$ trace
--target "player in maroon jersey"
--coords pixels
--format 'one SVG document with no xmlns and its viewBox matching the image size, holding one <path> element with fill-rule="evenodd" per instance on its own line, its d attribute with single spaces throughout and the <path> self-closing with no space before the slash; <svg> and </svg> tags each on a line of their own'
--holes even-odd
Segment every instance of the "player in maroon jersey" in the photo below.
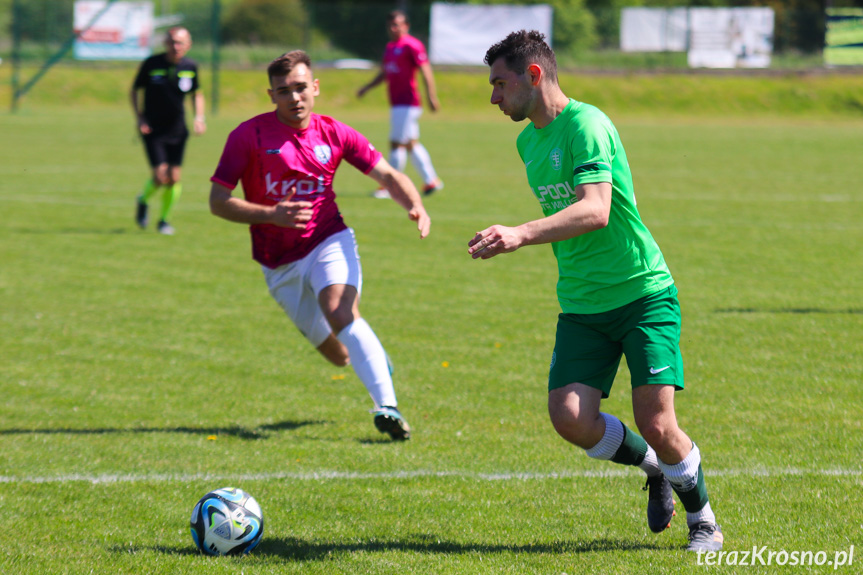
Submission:
<svg viewBox="0 0 863 575">
<path fill-rule="evenodd" d="M 280 56 L 269 65 L 270 96 L 277 109 L 241 123 L 229 136 L 218 166 L 211 180 L 210 206 L 212 213 L 227 220 L 250 225 L 253 258 L 260 263 L 271 294 L 299 329 L 327 360 L 340 367 L 350 363 L 374 400 L 374 421 L 377 428 L 397 440 L 410 438 L 410 428 L 398 409 L 388 355 L 368 323 L 360 315 L 358 307 L 362 284 L 362 273 L 354 233 L 344 222 L 337 205 L 332 178 L 343 159 L 375 180 L 407 211 L 423 239 L 429 233 L 430 221 L 418 192 L 408 177 L 393 168 L 360 132 L 331 118 L 312 112 L 319 92 L 319 80 L 314 78 L 309 57 L 299 49 Z M 231 193 L 242 182 L 243 199 Z"/>
<path fill-rule="evenodd" d="M 415 74 L 419 70 L 424 80 L 429 107 L 434 112 L 440 108 L 436 93 L 435 81 L 426 50 L 421 41 L 409 34 L 409 23 L 406 13 L 396 9 L 387 16 L 387 28 L 391 40 L 386 46 L 380 73 L 358 91 L 358 97 L 362 97 L 367 91 L 386 80 L 391 107 L 390 162 L 398 171 L 405 172 L 408 155 L 424 183 L 423 194 L 428 195 L 443 188 L 443 184 L 437 175 L 428 151 L 419 141 L 419 118 L 423 112 Z M 381 187 L 374 195 L 379 198 L 388 198 L 387 191 Z"/>
</svg>

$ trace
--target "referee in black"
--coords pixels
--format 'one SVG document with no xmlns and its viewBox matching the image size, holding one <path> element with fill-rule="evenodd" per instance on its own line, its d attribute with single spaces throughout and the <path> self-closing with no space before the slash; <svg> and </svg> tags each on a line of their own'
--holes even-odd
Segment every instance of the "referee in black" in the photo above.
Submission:
<svg viewBox="0 0 863 575">
<path fill-rule="evenodd" d="M 171 212 L 181 193 L 181 168 L 186 141 L 189 134 L 185 119 L 184 101 L 187 94 L 193 94 L 194 132 L 199 135 L 206 131 L 204 94 L 199 89 L 199 80 L 197 64 L 185 56 L 192 44 L 190 32 L 182 27 L 173 27 L 167 31 L 165 41 L 166 51 L 143 60 L 129 95 L 137 119 L 138 129 L 143 138 L 152 173 L 151 177 L 137 198 L 136 222 L 143 230 L 148 224 L 148 203 L 153 196 L 162 191 L 162 207 L 157 227 L 158 232 L 167 235 L 174 235 L 174 228 L 168 223 Z M 140 105 L 140 90 L 144 91 L 143 110 Z"/>
</svg>

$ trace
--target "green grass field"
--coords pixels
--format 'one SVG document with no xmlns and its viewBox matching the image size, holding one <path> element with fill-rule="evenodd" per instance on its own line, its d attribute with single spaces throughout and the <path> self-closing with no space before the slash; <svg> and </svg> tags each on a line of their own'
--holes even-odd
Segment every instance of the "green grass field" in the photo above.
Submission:
<svg viewBox="0 0 863 575">
<path fill-rule="evenodd" d="M 420 242 L 413 226 L 393 203 L 370 199 L 373 182 L 344 165 L 336 185 L 343 214 L 358 236 L 365 277 L 362 310 L 392 356 L 401 407 L 415 430 L 412 441 L 393 445 L 373 429 L 367 394 L 353 372 L 328 365 L 311 349 L 270 298 L 250 254 L 247 230 L 208 214 L 208 182 L 229 130 L 266 104 L 227 97 L 205 136 L 189 143 L 174 238 L 140 231 L 133 224 L 134 199 L 146 177 L 145 159 L 123 99 L 111 106 L 64 100 L 49 78 L 18 115 L 0 114 L 0 394 L 0 505 L 6 525 L 0 560 L 2 573 L 119 573 L 123 574 L 262 573 L 743 573 L 833 572 L 833 566 L 708 567 L 683 550 L 687 530 L 681 514 L 661 536 L 647 530 L 642 476 L 636 471 L 591 460 L 554 434 L 546 413 L 546 377 L 556 321 L 555 266 L 549 246 L 539 246 L 484 262 L 470 260 L 465 244 L 477 229 L 539 217 L 514 148 L 517 126 L 488 105 L 485 77 L 441 78 L 442 85 L 462 83 L 464 102 L 448 94 L 449 108 L 422 120 L 423 138 L 447 186 L 427 201 L 433 233 Z M 710 494 L 730 552 L 766 546 L 770 551 L 855 552 L 854 564 L 835 571 L 858 574 L 863 561 L 861 383 L 863 379 L 863 204 L 859 114 L 785 114 L 652 113 L 611 105 L 633 169 L 641 213 L 664 252 L 681 293 L 687 390 L 677 395 L 678 420 L 701 446 Z M 196 554 L 187 525 L 192 506 L 204 493 L 231 484 L 255 495 L 265 514 L 265 540 L 245 558 L 208 558 Z M 388 127 L 381 92 L 364 104 L 328 96 L 326 84 L 318 108 L 346 120 L 384 148 Z M 623 367 L 605 409 L 632 425 L 628 372 Z M 668 80 L 657 101 L 673 101 L 693 85 L 686 76 Z M 603 78 L 564 81 L 571 96 L 598 93 Z M 741 93 L 757 89 L 738 78 Z"/>
</svg>

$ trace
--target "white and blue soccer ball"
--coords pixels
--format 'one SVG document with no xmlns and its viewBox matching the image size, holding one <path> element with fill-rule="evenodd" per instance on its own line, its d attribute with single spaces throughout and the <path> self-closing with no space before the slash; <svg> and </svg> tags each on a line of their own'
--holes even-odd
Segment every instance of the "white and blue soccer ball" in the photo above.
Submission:
<svg viewBox="0 0 863 575">
<path fill-rule="evenodd" d="M 250 494 L 238 488 L 226 487 L 209 492 L 197 502 L 193 509 L 190 521 L 192 539 L 200 551 L 209 555 L 236 555 L 247 554 L 257 546 L 263 536 L 264 522 L 260 506 Z"/>
</svg>

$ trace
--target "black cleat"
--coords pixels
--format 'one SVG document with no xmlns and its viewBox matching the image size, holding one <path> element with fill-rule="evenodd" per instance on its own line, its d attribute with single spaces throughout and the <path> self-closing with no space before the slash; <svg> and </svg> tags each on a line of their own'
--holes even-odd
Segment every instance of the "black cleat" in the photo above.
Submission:
<svg viewBox="0 0 863 575">
<path fill-rule="evenodd" d="M 427 196 L 431 195 L 437 191 L 441 190 L 445 187 L 443 183 L 439 178 L 433 182 L 425 185 L 423 189 L 423 195 Z"/>
<path fill-rule="evenodd" d="M 157 231 L 161 234 L 166 235 L 174 235 L 175 231 L 173 227 L 170 224 L 163 220 L 158 221 Z"/>
<path fill-rule="evenodd" d="M 148 204 L 144 202 L 141 197 L 137 197 L 137 202 L 136 215 L 135 220 L 138 226 L 143 229 L 146 229 L 148 222 Z"/>
<path fill-rule="evenodd" d="M 724 540 L 720 527 L 714 523 L 700 522 L 689 527 L 689 543 L 685 550 L 696 552 L 718 551 L 722 549 Z"/>
<path fill-rule="evenodd" d="M 388 406 L 383 406 L 373 412 L 375 426 L 381 433 L 388 433 L 393 440 L 401 441 L 410 439 L 410 427 L 397 408 Z"/>
<path fill-rule="evenodd" d="M 655 533 L 660 533 L 670 526 L 671 519 L 675 515 L 671 484 L 663 474 L 648 477 L 643 490 L 648 490 L 648 500 L 647 513 L 648 525 L 651 531 Z"/>
</svg>

